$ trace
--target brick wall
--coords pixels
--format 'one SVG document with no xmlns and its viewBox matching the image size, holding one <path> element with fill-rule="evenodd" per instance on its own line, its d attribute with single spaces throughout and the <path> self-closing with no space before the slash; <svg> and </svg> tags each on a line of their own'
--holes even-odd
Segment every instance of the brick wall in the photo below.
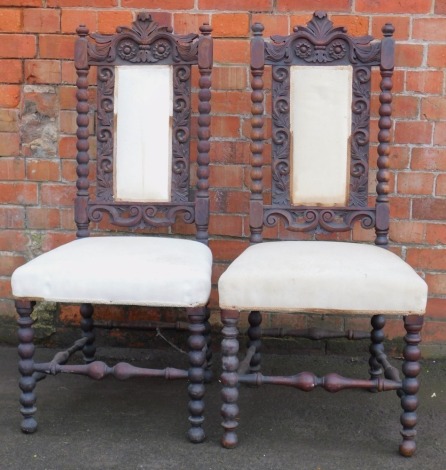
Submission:
<svg viewBox="0 0 446 470">
<path fill-rule="evenodd" d="M 214 28 L 216 64 L 213 77 L 212 216 L 211 227 L 211 247 L 216 258 L 214 283 L 230 261 L 246 247 L 249 171 L 249 77 L 248 73 L 250 24 L 257 21 L 265 23 L 265 35 L 289 33 L 294 24 L 301 24 L 309 20 L 314 9 L 326 9 L 336 25 L 347 25 L 350 33 L 380 35 L 381 25 L 390 20 L 394 23 L 398 42 L 394 92 L 395 111 L 392 184 L 395 194 L 392 207 L 391 247 L 411 264 L 427 281 L 430 291 L 424 340 L 425 353 L 438 355 L 446 351 L 441 345 L 446 339 L 446 226 L 446 111 L 444 66 L 446 62 L 446 0 L 258 0 L 0 0 L 0 319 L 4 338 L 12 338 L 14 311 L 10 293 L 10 276 L 14 269 L 29 259 L 74 238 L 73 209 L 75 170 L 75 75 L 72 60 L 75 28 L 81 22 L 102 33 L 112 33 L 117 24 L 129 24 L 137 10 L 143 8 L 152 10 L 156 20 L 172 25 L 178 33 L 196 31 L 202 22 L 209 21 Z M 342 328 L 368 328 L 363 318 L 289 316 L 288 323 L 301 326 L 314 324 Z M 115 308 L 99 310 L 99 315 L 111 314 L 113 318 L 141 318 L 141 311 Z M 64 306 L 59 317 L 63 324 L 70 324 L 77 316 L 77 309 Z M 402 336 L 400 322 L 390 321 L 389 338 Z M 355 227 L 353 240 L 369 240 L 373 235 Z M 214 321 L 218 321 L 217 294 L 214 288 L 211 304 L 214 310 Z M 170 312 L 152 311 L 151 319 L 170 316 Z M 269 318 L 265 323 L 275 325 L 276 318 Z M 379 81 L 375 78 L 374 87 L 376 92 Z"/>
</svg>

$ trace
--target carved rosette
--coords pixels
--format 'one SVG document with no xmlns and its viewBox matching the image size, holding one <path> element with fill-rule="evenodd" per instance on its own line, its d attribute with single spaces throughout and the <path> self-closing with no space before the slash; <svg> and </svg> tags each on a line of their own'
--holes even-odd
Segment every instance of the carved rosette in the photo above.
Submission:
<svg viewBox="0 0 446 470">
<path fill-rule="evenodd" d="M 289 207 L 281 209 L 269 206 L 265 206 L 264 217 L 264 225 L 268 227 L 273 227 L 277 225 L 279 220 L 283 220 L 287 229 L 291 231 L 302 232 L 313 232 L 318 233 L 350 231 L 354 223 L 360 221 L 362 227 L 366 229 L 374 228 L 375 224 L 375 209 L 356 209 L 350 210 L 347 208 L 343 209 L 323 208 L 306 208 L 298 209 L 293 207 Z"/>
<path fill-rule="evenodd" d="M 281 66 L 272 66 L 272 73 L 272 133 L 272 200 L 274 204 L 283 205 L 290 205 L 289 195 L 290 183 L 290 81 L 290 72 L 289 67 Z"/>
<path fill-rule="evenodd" d="M 312 64 L 323 64 L 337 62 L 354 64 L 359 63 L 367 63 L 371 65 L 379 65 L 380 53 L 380 43 L 372 43 L 373 38 L 370 36 L 352 37 L 348 35 L 346 29 L 342 27 L 333 27 L 333 23 L 327 18 L 327 14 L 323 11 L 316 11 L 311 21 L 304 27 L 294 27 L 294 33 L 288 36 L 271 36 L 272 42 L 265 44 L 265 62 L 271 65 L 280 62 L 287 64 L 295 64 L 304 62 Z"/>
<path fill-rule="evenodd" d="M 89 45 L 89 65 L 105 62 L 118 64 L 127 63 L 177 63 L 182 62 L 191 63 L 197 63 L 198 35 L 194 34 L 184 35 L 174 35 L 170 27 L 162 26 L 153 21 L 150 14 L 144 12 L 138 14 L 136 21 L 132 23 L 132 28 L 117 27 L 117 34 L 111 35 L 91 34 L 92 41 Z"/>
<path fill-rule="evenodd" d="M 190 81 L 191 71 L 190 66 L 182 66 L 174 66 L 173 89 L 173 125 L 172 148 L 172 202 L 183 202 L 189 200 L 189 163 L 190 141 L 190 119 L 191 115 L 190 96 Z"/>
</svg>

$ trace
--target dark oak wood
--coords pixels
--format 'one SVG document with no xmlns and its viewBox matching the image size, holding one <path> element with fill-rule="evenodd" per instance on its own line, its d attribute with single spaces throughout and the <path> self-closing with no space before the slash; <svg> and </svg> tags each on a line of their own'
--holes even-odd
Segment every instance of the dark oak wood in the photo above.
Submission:
<svg viewBox="0 0 446 470">
<path fill-rule="evenodd" d="M 158 25 L 149 13 L 138 13 L 131 27 L 121 26 L 111 35 L 91 34 L 83 24 L 77 30 L 74 60 L 77 76 L 77 156 L 77 172 L 75 210 L 76 234 L 78 238 L 89 237 L 89 222 L 98 222 L 107 216 L 112 224 L 133 229 L 143 227 L 169 227 L 179 219 L 189 224 L 195 224 L 197 241 L 208 245 L 209 205 L 209 177 L 211 74 L 213 58 L 212 28 L 206 24 L 200 28 L 201 34 L 175 35 L 170 27 Z M 114 80 L 117 65 L 148 65 L 155 64 L 171 65 L 173 72 L 171 201 L 163 203 L 115 201 L 113 191 L 115 121 L 114 116 Z M 186 324 L 190 334 L 188 342 L 190 366 L 188 370 L 169 368 L 158 370 L 121 363 L 112 366 L 95 360 L 94 307 L 88 303 L 80 304 L 82 338 L 63 351 L 57 353 L 50 362 L 35 363 L 31 313 L 35 302 L 17 300 L 16 307 L 19 317 L 19 361 L 22 414 L 22 431 L 32 434 L 38 427 L 34 418 L 36 397 L 34 390 L 36 382 L 50 375 L 65 373 L 84 375 L 98 380 L 110 375 L 122 380 L 134 377 L 157 377 L 188 380 L 190 422 L 189 439 L 193 442 L 203 442 L 204 381 L 212 379 L 211 366 L 209 311 L 206 307 L 187 309 L 188 323 L 175 325 L 182 330 Z M 93 65 L 97 70 L 97 95 L 96 130 L 97 145 L 96 194 L 92 195 L 89 177 L 89 131 L 90 117 L 88 72 Z M 197 151 L 197 188 L 190 188 L 190 158 L 192 106 L 191 91 L 191 79 L 192 67 L 197 68 L 199 73 Z M 69 357 L 82 350 L 85 365 L 68 365 Z M 111 328 L 121 324 L 111 321 L 99 326 Z"/>
<path fill-rule="evenodd" d="M 357 222 L 365 229 L 375 229 L 377 246 L 387 247 L 389 226 L 389 165 L 392 100 L 391 92 L 394 63 L 393 25 L 387 24 L 382 28 L 384 38 L 377 42 L 372 36 L 352 37 L 341 27 L 334 27 L 324 11 L 316 11 L 307 26 L 296 26 L 289 36 L 272 36 L 269 42 L 262 38 L 263 26 L 257 23 L 252 26 L 251 55 L 252 118 L 251 123 L 251 190 L 249 219 L 251 243 L 261 243 L 263 227 L 274 227 L 281 223 L 287 230 L 314 234 L 351 231 Z M 374 392 L 396 391 L 401 400 L 403 411 L 401 418 L 403 442 L 400 447 L 400 454 L 410 456 L 415 450 L 415 434 L 419 363 L 419 344 L 422 317 L 414 316 L 405 317 L 406 345 L 404 352 L 403 379 L 387 357 L 383 346 L 385 321 L 384 315 L 371 315 L 371 333 L 353 330 L 341 331 L 330 331 L 318 328 L 289 329 L 275 328 L 261 328 L 261 312 L 250 311 L 247 349 L 239 363 L 238 321 L 240 312 L 222 309 L 223 336 L 222 347 L 223 362 L 222 385 L 223 446 L 231 448 L 237 445 L 238 407 L 238 387 L 240 383 L 258 386 L 265 384 L 289 386 L 305 392 L 320 388 L 332 393 L 345 389 L 362 389 Z M 291 175 L 290 84 L 290 67 L 296 65 L 327 66 L 350 65 L 353 72 L 352 95 L 352 123 L 350 145 L 350 175 L 346 207 L 338 206 L 332 207 L 293 205 L 290 188 Z M 302 372 L 288 376 L 270 376 L 260 373 L 261 358 L 260 354 L 262 334 L 276 336 L 290 335 L 315 340 L 342 338 L 370 341 L 369 378 L 364 379 L 345 377 L 332 373 L 321 377 L 311 372 Z M 370 145 L 371 76 L 373 68 L 379 68 L 381 76 L 378 132 L 376 202 L 369 206 L 368 181 Z M 264 83 L 265 65 L 272 72 L 271 109 L 266 111 L 272 118 L 271 140 L 272 144 L 271 162 L 263 160 L 265 114 L 264 97 Z M 271 163 L 272 177 L 271 204 L 264 203 L 263 168 Z M 320 128 L 320 138 L 324 139 L 324 129 Z"/>
</svg>

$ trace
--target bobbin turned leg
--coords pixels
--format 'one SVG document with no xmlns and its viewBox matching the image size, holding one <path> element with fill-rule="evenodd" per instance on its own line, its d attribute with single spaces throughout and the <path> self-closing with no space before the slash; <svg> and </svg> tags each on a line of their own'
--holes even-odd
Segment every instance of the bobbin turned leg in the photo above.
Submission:
<svg viewBox="0 0 446 470">
<path fill-rule="evenodd" d="M 248 335 L 249 339 L 248 344 L 248 349 L 251 347 L 255 347 L 255 352 L 250 362 L 250 369 L 249 369 L 251 373 L 259 372 L 261 368 L 261 355 L 260 351 L 261 347 L 261 337 L 262 333 L 261 328 L 262 316 L 259 311 L 253 311 L 249 313 L 248 321 L 250 326 L 248 330 Z"/>
<path fill-rule="evenodd" d="M 382 315 L 374 315 L 371 320 L 372 331 L 371 332 L 371 344 L 369 350 L 370 351 L 369 368 L 370 379 L 372 380 L 381 377 L 383 373 L 383 369 L 381 364 L 377 358 L 384 353 L 384 348 L 383 343 L 384 337 L 384 333 L 383 329 L 385 325 L 385 317 Z M 370 389 L 371 392 L 376 392 L 376 389 Z"/>
<path fill-rule="evenodd" d="M 81 324 L 82 336 L 87 338 L 87 341 L 82 350 L 84 357 L 84 362 L 88 364 L 94 361 L 95 357 L 96 350 L 95 341 L 95 335 L 93 329 L 93 306 L 88 303 L 83 303 L 80 307 L 80 312 L 82 317 Z"/>
<path fill-rule="evenodd" d="M 401 398 L 401 404 L 403 411 L 401 415 L 401 423 L 403 427 L 401 433 L 403 440 L 399 448 L 400 454 L 404 456 L 409 457 L 414 454 L 416 447 L 415 437 L 416 433 L 415 427 L 417 422 L 417 417 L 416 410 L 418 406 L 418 401 L 417 394 L 419 387 L 419 382 L 417 378 L 420 371 L 420 365 L 418 361 L 421 355 L 420 350 L 418 346 L 421 339 L 420 334 L 423 323 L 423 316 L 409 315 L 404 318 L 404 326 L 407 333 L 404 338 L 406 345 L 403 352 L 404 359 L 403 368 L 404 378 L 402 382 L 402 387 L 403 395 Z"/>
<path fill-rule="evenodd" d="M 36 380 L 33 375 L 34 371 L 34 362 L 33 358 L 35 349 L 33 342 L 34 334 L 32 327 L 33 322 L 31 315 L 35 302 L 17 300 L 15 303 L 17 312 L 19 316 L 18 323 L 19 327 L 18 334 L 19 341 L 18 352 L 20 358 L 19 363 L 19 371 L 21 375 L 19 385 L 22 392 L 20 397 L 21 411 L 23 417 L 21 428 L 24 433 L 32 433 L 36 431 L 37 427 L 37 423 L 33 416 L 36 410 L 35 404 L 36 398 L 34 391 Z"/>
<path fill-rule="evenodd" d="M 206 316 L 205 307 L 187 309 L 190 335 L 188 340 L 189 352 L 189 361 L 190 365 L 189 372 L 189 384 L 188 389 L 190 400 L 188 406 L 190 415 L 189 420 L 191 426 L 188 432 L 189 440 L 194 443 L 200 443 L 206 438 L 202 426 L 204 419 L 203 415 L 204 409 L 204 403 L 203 399 L 205 391 L 204 382 L 204 369 L 206 354 L 205 346 L 206 342 L 204 335 L 205 329 L 205 320 Z"/>
<path fill-rule="evenodd" d="M 211 327 L 209 322 L 210 314 L 210 310 L 206 306 L 205 313 L 205 331 L 204 333 L 206 345 L 206 359 L 204 377 L 204 383 L 209 383 L 213 380 L 212 363 L 212 352 L 211 331 Z"/>
<path fill-rule="evenodd" d="M 232 448 L 236 446 L 238 442 L 236 431 L 238 424 L 237 420 L 239 409 L 237 404 L 238 396 L 238 375 L 237 371 L 239 363 L 237 356 L 239 348 L 239 343 L 237 338 L 238 332 L 237 325 L 240 314 L 238 311 L 228 310 L 221 310 L 221 319 L 224 326 L 222 331 L 223 337 L 221 349 L 222 353 L 222 366 L 223 372 L 221 376 L 221 381 L 223 386 L 221 394 L 223 403 L 221 410 L 221 414 L 223 418 L 222 426 L 225 430 L 221 441 L 223 447 Z"/>
</svg>

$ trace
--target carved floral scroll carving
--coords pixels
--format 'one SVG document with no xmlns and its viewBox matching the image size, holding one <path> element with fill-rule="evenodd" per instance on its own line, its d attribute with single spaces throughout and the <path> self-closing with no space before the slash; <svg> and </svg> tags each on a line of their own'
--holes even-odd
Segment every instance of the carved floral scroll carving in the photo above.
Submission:
<svg viewBox="0 0 446 470">
<path fill-rule="evenodd" d="M 150 14 L 144 12 L 138 14 L 136 21 L 132 23 L 132 27 L 118 27 L 115 35 L 94 34 L 90 36 L 95 40 L 89 44 L 89 61 L 91 65 L 97 62 L 122 63 L 128 62 L 133 63 L 155 63 L 161 61 L 169 63 L 185 62 L 192 63 L 197 63 L 198 35 L 194 34 L 184 35 L 174 35 L 170 27 L 161 26 L 153 20 Z"/>
<path fill-rule="evenodd" d="M 270 64 L 280 62 L 290 64 L 300 60 L 308 63 L 321 64 L 344 60 L 354 64 L 358 62 L 379 65 L 380 51 L 380 43 L 372 43 L 372 36 L 352 37 L 347 35 L 346 29 L 342 27 L 333 27 L 333 23 L 327 18 L 327 14 L 322 11 L 316 11 L 311 21 L 304 27 L 294 27 L 294 33 L 288 36 L 275 35 L 271 37 L 272 43 L 265 43 L 265 61 Z"/>
<path fill-rule="evenodd" d="M 291 231 L 304 232 L 313 232 L 317 233 L 346 231 L 350 231 L 354 223 L 360 221 L 362 227 L 366 229 L 374 228 L 375 224 L 375 212 L 374 208 L 356 209 L 350 210 L 347 208 L 343 209 L 323 208 L 314 208 L 306 207 L 301 209 L 292 207 L 280 208 L 265 206 L 264 217 L 264 225 L 268 227 L 275 227 L 282 218 L 287 229 Z"/>
</svg>

